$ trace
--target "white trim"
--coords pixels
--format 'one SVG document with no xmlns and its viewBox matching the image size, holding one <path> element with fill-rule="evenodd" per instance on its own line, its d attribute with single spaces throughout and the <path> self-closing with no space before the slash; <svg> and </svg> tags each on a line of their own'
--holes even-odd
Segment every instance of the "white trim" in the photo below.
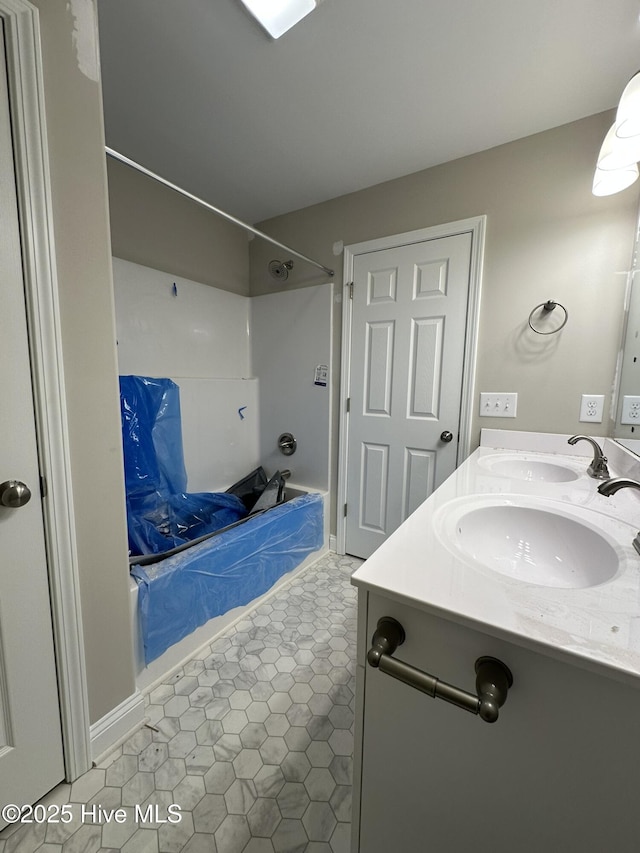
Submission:
<svg viewBox="0 0 640 853">
<path fill-rule="evenodd" d="M 90 730 L 92 759 L 97 763 L 109 752 L 119 745 L 145 722 L 145 705 L 143 696 L 137 689 L 134 693 L 109 712 L 92 726 Z"/>
<path fill-rule="evenodd" d="M 344 247 L 343 298 L 341 360 L 341 373 L 339 407 L 339 429 L 338 468 L 335 551 L 340 555 L 344 555 L 346 550 L 346 523 L 344 513 L 344 507 L 346 503 L 348 447 L 349 415 L 347 411 L 347 402 L 350 392 L 350 367 L 352 302 L 350 295 L 351 276 L 353 269 L 353 260 L 352 247 Z"/>
<path fill-rule="evenodd" d="M 43 502 L 46 541 L 66 777 L 71 782 L 90 767 L 89 719 L 71 483 L 71 474 L 64 403 L 65 399 L 47 140 L 45 123 L 44 94 L 38 10 L 25 0 L 0 0 L 0 15 L 4 19 L 15 161 L 20 217 L 26 297 L 41 472 L 47 480 L 48 493 Z"/>
<path fill-rule="evenodd" d="M 340 415 L 338 471 L 336 552 L 344 555 L 346 544 L 346 524 L 342 509 L 346 501 L 349 416 L 345 404 L 350 394 L 352 301 L 349 297 L 349 285 L 353 280 L 354 260 L 359 255 L 470 232 L 472 236 L 468 301 L 460 417 L 460 437 L 456 464 L 460 464 L 469 454 L 471 449 L 471 430 L 475 384 L 481 287 L 487 215 L 483 215 L 401 234 L 385 237 L 346 246 L 344 250 L 344 276 L 341 363 Z"/>
<path fill-rule="evenodd" d="M 461 405 L 460 436 L 457 464 L 459 465 L 471 452 L 471 428 L 474 410 L 475 380 L 476 374 L 481 292 L 484 261 L 484 252 L 487 216 L 483 215 L 474 219 L 462 220 L 471 225 L 472 241 L 470 264 L 470 276 L 467 315 L 467 331 L 465 339 L 465 346 Z"/>
</svg>

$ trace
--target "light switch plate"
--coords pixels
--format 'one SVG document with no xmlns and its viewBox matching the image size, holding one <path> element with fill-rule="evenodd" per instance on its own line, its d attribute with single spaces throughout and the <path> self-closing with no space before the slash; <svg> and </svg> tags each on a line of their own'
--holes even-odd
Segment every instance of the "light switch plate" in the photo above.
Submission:
<svg viewBox="0 0 640 853">
<path fill-rule="evenodd" d="M 583 394 L 581 398 L 580 415 L 579 422 L 602 422 L 603 418 L 604 402 L 604 395 L 587 394 Z"/>
<path fill-rule="evenodd" d="M 517 415 L 517 392 L 511 392 L 493 393 L 489 392 L 480 392 L 480 416 L 489 417 L 515 418 Z"/>
</svg>

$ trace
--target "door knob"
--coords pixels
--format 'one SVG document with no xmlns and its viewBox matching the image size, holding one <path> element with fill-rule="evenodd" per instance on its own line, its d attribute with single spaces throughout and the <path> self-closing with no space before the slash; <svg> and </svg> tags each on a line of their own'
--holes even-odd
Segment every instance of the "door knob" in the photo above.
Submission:
<svg viewBox="0 0 640 853">
<path fill-rule="evenodd" d="M 452 432 L 446 430 L 441 433 L 440 438 L 443 442 L 448 443 L 452 441 L 453 437 L 453 436 Z"/>
<path fill-rule="evenodd" d="M 28 503 L 31 497 L 31 492 L 27 485 L 20 481 L 14 480 L 9 480 L 0 484 L 0 505 L 11 508 L 18 508 L 23 506 Z"/>
</svg>

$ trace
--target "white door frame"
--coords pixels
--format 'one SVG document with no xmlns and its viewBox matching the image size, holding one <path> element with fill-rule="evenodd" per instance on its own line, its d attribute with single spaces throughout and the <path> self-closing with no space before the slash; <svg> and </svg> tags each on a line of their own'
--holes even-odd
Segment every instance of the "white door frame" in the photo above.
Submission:
<svg viewBox="0 0 640 853">
<path fill-rule="evenodd" d="M 40 469 L 48 490 L 43 502 L 48 571 L 59 694 L 66 780 L 71 781 L 91 767 L 88 705 L 71 482 L 71 471 L 65 405 L 65 395 L 47 140 L 38 10 L 26 0 L 0 0 L 0 12 L 5 28 L 11 115 L 14 138 L 14 156 L 20 218 L 26 300 Z"/>
<path fill-rule="evenodd" d="M 476 367 L 479 312 L 487 216 L 483 215 L 427 228 L 350 245 L 344 248 L 344 278 L 342 326 L 340 413 L 336 538 L 336 549 L 339 554 L 344 554 L 346 545 L 346 521 L 341 508 L 346 504 L 349 416 L 347 409 L 347 400 L 350 396 L 351 365 L 350 361 L 352 326 L 352 300 L 350 294 L 355 257 L 366 253 L 405 246 L 430 240 L 471 232 L 472 236 L 469 289 L 464 356 L 460 426 L 457 465 L 470 453 L 472 412 Z"/>
</svg>

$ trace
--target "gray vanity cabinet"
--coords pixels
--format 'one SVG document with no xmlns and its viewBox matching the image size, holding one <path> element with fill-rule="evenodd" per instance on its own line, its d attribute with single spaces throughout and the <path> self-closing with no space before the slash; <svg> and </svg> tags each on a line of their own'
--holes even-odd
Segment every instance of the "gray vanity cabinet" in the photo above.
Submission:
<svg viewBox="0 0 640 853">
<path fill-rule="evenodd" d="M 358 683 L 352 853 L 606 853 L 636 853 L 640 848 L 640 688 L 603 674 L 602 667 L 588 669 L 538 651 L 475 630 L 359 588 Z M 367 652 L 378 618 L 390 615 L 403 625 L 407 638 L 393 656 L 472 693 L 475 689 L 474 661 L 485 654 L 501 659 L 512 670 L 514 682 L 496 723 L 488 724 L 473 714 L 426 695 L 365 664 Z M 558 646 L 569 638 L 558 636 Z"/>
</svg>

